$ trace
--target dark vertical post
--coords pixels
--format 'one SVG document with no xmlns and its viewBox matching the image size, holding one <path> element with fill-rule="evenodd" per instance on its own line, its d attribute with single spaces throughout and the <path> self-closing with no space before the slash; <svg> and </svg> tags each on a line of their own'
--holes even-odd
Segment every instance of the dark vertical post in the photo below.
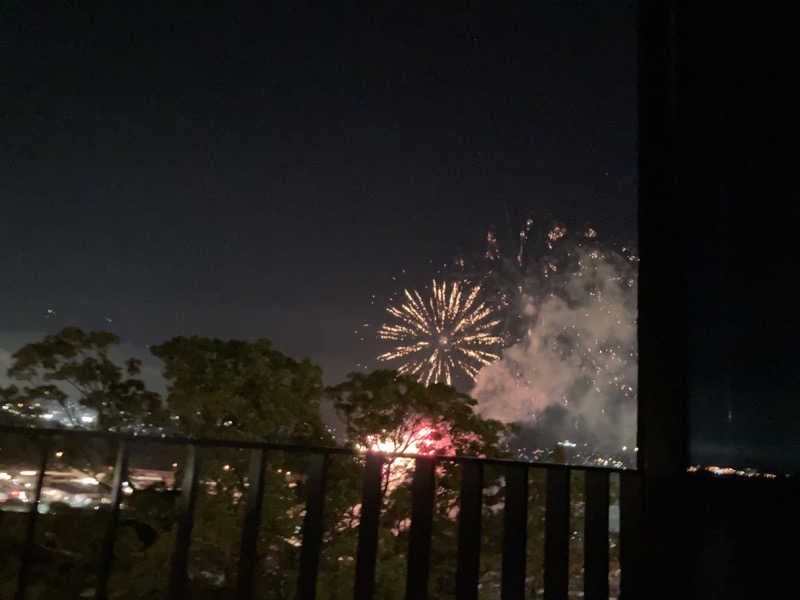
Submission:
<svg viewBox="0 0 800 600">
<path fill-rule="evenodd" d="M 708 197 L 697 184 L 709 180 L 706 158 L 715 154 L 715 147 L 702 148 L 695 125 L 713 124 L 718 112 L 709 112 L 706 119 L 690 122 L 685 111 L 696 105 L 697 81 L 707 77 L 698 64 L 685 71 L 687 31 L 681 31 L 681 17 L 700 14 L 688 3 L 671 0 L 659 2 L 639 2 L 638 190 L 640 255 L 638 314 L 638 465 L 642 472 L 642 544 L 641 579 L 657 586 L 647 592 L 650 598 L 686 597 L 693 560 L 694 544 L 687 544 L 686 469 L 688 465 L 688 315 L 689 300 L 687 282 L 688 247 L 692 246 L 687 228 L 663 227 L 673 214 L 692 214 L 696 219 Z M 703 41 L 708 38 L 708 26 L 698 32 Z"/>
<path fill-rule="evenodd" d="M 180 498 L 178 504 L 178 519 L 174 550 L 172 557 L 168 597 L 173 600 L 181 600 L 187 597 L 186 590 L 186 583 L 189 545 L 193 522 L 193 514 L 196 498 L 197 481 L 200 463 L 200 457 L 196 445 L 188 445 L 187 454 Z"/>
<path fill-rule="evenodd" d="M 374 591 L 378 536 L 378 528 L 381 505 L 381 491 L 383 458 L 381 454 L 370 452 L 367 456 L 364 474 L 356 566 L 354 593 L 354 600 L 372 600 Z"/>
<path fill-rule="evenodd" d="M 458 550 L 456 582 L 456 597 L 460 600 L 477 600 L 478 596 L 479 569 L 481 534 L 482 497 L 483 487 L 483 466 L 479 461 L 463 463 L 462 470 L 458 531 Z"/>
<path fill-rule="evenodd" d="M 316 596 L 317 575 L 322 541 L 325 485 L 329 456 L 325 454 L 312 454 L 309 458 L 309 469 L 307 483 L 307 490 L 306 513 L 304 518 L 302 543 L 297 591 L 297 600 L 314 600 Z"/>
<path fill-rule="evenodd" d="M 570 501 L 569 493 L 570 472 L 567 468 L 552 468 L 547 471 L 546 523 L 545 540 L 544 600 L 566 600 L 568 589 L 569 531 Z"/>
<path fill-rule="evenodd" d="M 95 600 L 105 600 L 107 596 L 107 586 L 113 564 L 113 557 L 117 526 L 122 495 L 121 487 L 123 482 L 127 480 L 128 466 L 128 447 L 125 441 L 120 441 L 118 447 L 111 487 L 111 494 L 110 511 L 102 548 L 95 592 Z"/>
<path fill-rule="evenodd" d="M 528 465 L 510 465 L 506 471 L 503 542 L 501 600 L 523 600 L 525 591 L 528 484 Z"/>
<path fill-rule="evenodd" d="M 589 600 L 608 600 L 609 592 L 608 577 L 609 555 L 609 476 L 607 471 L 590 470 L 585 473 L 586 496 L 585 515 L 584 575 L 584 599 Z"/>
<path fill-rule="evenodd" d="M 242 600 L 250 600 L 252 596 L 253 578 L 256 562 L 257 543 L 260 527 L 264 488 L 265 449 L 261 448 L 251 450 L 248 472 L 248 486 L 245 509 L 245 514 L 240 548 L 239 567 L 237 579 L 237 599 Z"/>
<path fill-rule="evenodd" d="M 407 559 L 408 563 L 407 567 L 406 598 L 410 600 L 428 600 L 428 579 L 430 564 L 430 557 L 434 496 L 435 461 L 431 458 L 416 458 L 415 463 L 415 468 L 412 485 L 412 512 Z"/>
<path fill-rule="evenodd" d="M 640 570 L 638 566 L 641 554 L 641 513 L 642 509 L 641 488 L 641 473 L 635 472 L 622 472 L 620 476 L 620 563 L 621 571 L 620 594 L 621 600 L 632 600 L 642 597 L 643 591 L 640 586 Z"/>
<path fill-rule="evenodd" d="M 36 481 L 36 486 L 32 503 L 28 519 L 25 542 L 20 569 L 18 575 L 18 582 L 16 596 L 16 600 L 24 600 L 26 588 L 33 558 L 33 549 L 38 511 L 46 468 L 48 455 L 51 445 L 50 438 L 42 440 L 41 445 L 42 454 Z"/>
</svg>

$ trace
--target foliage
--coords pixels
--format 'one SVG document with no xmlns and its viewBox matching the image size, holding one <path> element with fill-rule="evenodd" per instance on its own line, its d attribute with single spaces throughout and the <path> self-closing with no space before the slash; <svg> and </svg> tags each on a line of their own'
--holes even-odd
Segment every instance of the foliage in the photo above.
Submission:
<svg viewBox="0 0 800 600">
<path fill-rule="evenodd" d="M 114 362 L 109 355 L 120 342 L 116 334 L 104 331 L 85 332 L 77 327 L 65 327 L 57 333 L 45 336 L 42 340 L 24 345 L 14 353 L 7 375 L 21 383 L 0 389 L 3 406 L 0 417 L 5 424 L 24 426 L 39 421 L 42 415 L 53 411 L 54 404 L 60 407 L 68 425 L 77 428 L 91 428 L 109 431 L 146 431 L 161 428 L 166 422 L 167 413 L 159 394 L 149 390 L 141 379 L 141 361 L 130 357 L 121 365 Z M 57 442 L 57 448 L 69 459 L 71 467 L 82 469 L 88 477 L 103 472 L 113 461 L 115 449 L 102 440 L 87 441 L 66 437 Z M 4 458 L 25 458 L 25 451 L 14 436 L 6 436 L 1 445 Z M 80 417 L 86 417 L 87 409 L 94 411 L 96 418 L 87 422 Z"/>
<path fill-rule="evenodd" d="M 252 342 L 194 337 L 177 337 L 151 348 L 152 353 L 164 362 L 164 375 L 170 383 L 167 401 L 172 418 L 178 416 L 180 433 L 192 436 L 223 437 L 248 440 L 289 440 L 309 443 L 327 440 L 319 415 L 319 404 L 322 392 L 321 369 L 307 360 L 299 362 L 277 351 L 266 338 Z"/>
<path fill-rule="evenodd" d="M 345 426 L 348 446 L 360 450 L 375 448 L 431 455 L 505 457 L 504 443 L 511 431 L 500 422 L 483 419 L 474 412 L 475 400 L 444 384 L 426 385 L 391 371 L 351 375 L 341 384 L 323 389 L 320 369 L 308 361 L 297 361 L 277 351 L 268 340 L 242 341 L 179 336 L 151 349 L 164 363 L 164 375 L 169 382 L 168 396 L 163 400 L 173 421 L 170 430 L 192 437 L 279 441 L 310 445 L 335 445 L 318 415 L 321 399 L 331 400 Z M 98 410 L 100 428 L 119 429 L 156 422 L 155 396 L 134 379 L 140 366 L 134 361 L 120 368 L 108 358 L 108 349 L 119 341 L 113 334 L 68 328 L 16 352 L 11 374 L 30 383 L 23 389 L 12 386 L 0 391 L 7 402 L 21 401 L 28 417 L 36 414 L 33 400 L 49 396 L 71 411 L 66 389 L 78 391 L 81 405 Z M 221 600 L 235 595 L 245 500 L 249 489 L 249 451 L 223 448 L 203 451 L 188 574 L 192 597 Z M 289 452 L 269 452 L 265 460 L 263 505 L 258 539 L 255 584 L 257 597 L 276 599 L 294 597 L 306 486 L 307 455 Z M 174 545 L 174 509 L 179 490 L 138 489 L 125 498 L 115 552 L 115 568 L 109 588 L 111 598 L 145 599 L 165 594 L 168 561 Z M 326 486 L 323 539 L 317 598 L 336 600 L 352 597 L 360 509 L 363 456 L 331 456 Z M 43 520 L 48 537 L 38 545 L 36 594 L 55 588 L 74 596 L 92 589 L 103 510 L 94 514 L 57 506 Z M 389 459 L 384 475 L 375 596 L 387 600 L 404 598 L 411 505 L 412 459 Z M 431 598 L 455 598 L 458 496 L 461 470 L 453 461 L 441 460 L 437 466 L 430 585 Z M 504 474 L 502 467 L 486 467 L 482 523 L 481 598 L 498 598 L 503 530 Z M 531 598 L 541 585 L 546 470 L 532 466 L 529 479 L 528 549 L 528 588 Z M 8 526 L 2 536 L 2 546 L 19 549 L 23 528 L 20 513 L 0 513 Z M 15 562 L 2 572 L 13 590 Z M 580 557 L 582 539 L 572 538 L 572 555 Z M 580 530 L 580 514 L 573 515 L 573 530 Z M 583 506 L 578 495 L 574 507 Z"/>
<path fill-rule="evenodd" d="M 361 449 L 378 447 L 395 451 L 444 456 L 461 455 L 492 457 L 503 456 L 502 441 L 509 431 L 499 422 L 483 419 L 474 412 L 475 400 L 444 384 L 426 386 L 407 376 L 391 371 L 380 370 L 368 374 L 352 373 L 345 382 L 327 389 L 327 393 L 345 424 L 348 443 Z M 390 599 L 403 598 L 405 587 L 405 560 L 408 548 L 409 520 L 411 512 L 411 481 L 414 463 L 406 459 L 388 459 L 383 478 L 383 506 L 379 536 L 379 553 L 376 568 L 376 597 Z M 451 461 L 441 461 L 436 470 L 436 489 L 434 518 L 435 540 L 431 550 L 431 596 L 438 598 L 453 598 L 455 593 L 456 519 L 461 470 Z M 358 531 L 354 528 L 341 530 L 340 535 L 354 535 Z M 339 557 L 329 556 L 329 561 Z"/>
<path fill-rule="evenodd" d="M 177 337 L 151 348 L 152 353 L 164 362 L 164 377 L 169 381 L 167 404 L 180 432 L 187 436 L 249 440 L 277 441 L 311 445 L 333 445 L 334 441 L 325 429 L 319 415 L 319 405 L 323 389 L 320 369 L 307 360 L 297 361 L 281 353 L 266 338 L 251 342 L 194 337 Z M 218 594 L 230 592 L 235 588 L 244 502 L 249 486 L 247 452 L 221 449 L 204 453 L 200 478 L 202 483 L 196 509 L 192 559 L 189 568 L 195 587 L 215 589 Z M 260 597 L 273 598 L 289 597 L 295 584 L 298 553 L 293 541 L 301 527 L 306 456 L 291 453 L 273 452 L 266 456 L 262 518 L 259 534 L 256 586 L 263 590 Z"/>
<path fill-rule="evenodd" d="M 170 383 L 166 403 L 173 422 L 170 430 L 184 435 L 252 440 L 284 441 L 302 444 L 333 444 L 318 415 L 322 389 L 320 369 L 308 361 L 297 362 L 275 350 L 267 339 L 245 342 L 194 338 L 175 338 L 153 348 L 153 353 L 164 361 L 164 374 Z M 23 348 L 15 355 L 11 376 L 68 385 L 80 393 L 80 404 L 100 410 L 99 428 L 111 429 L 148 422 L 151 411 L 143 405 L 125 410 L 128 421 L 115 417 L 121 401 L 146 389 L 130 380 L 139 364 L 129 360 L 125 371 L 108 359 L 108 348 L 119 340 L 114 334 L 86 333 L 70 328 Z M 217 596 L 231 593 L 235 584 L 242 520 L 242 501 L 248 485 L 246 452 L 229 450 L 203 453 L 189 573 L 193 594 L 198 598 L 210 590 Z M 259 567 L 256 578 L 263 597 L 285 598 L 296 581 L 297 548 L 293 544 L 303 520 L 305 456 L 275 453 L 267 457 L 262 523 L 259 533 Z M 142 548 L 131 542 L 130 530 L 123 528 L 115 552 L 117 559 L 112 587 L 118 597 L 146 598 L 164 588 L 163 567 L 171 549 L 174 526 L 172 515 L 176 495 L 171 491 L 136 490 L 125 502 L 124 517 L 132 529 L 152 531 L 156 541 Z M 21 391 L 13 385 L 2 392 L 10 399 L 21 399 L 28 416 L 35 416 L 31 400 L 52 390 L 41 385 Z M 77 410 L 58 385 L 56 399 L 79 425 Z M 62 579 L 60 587 L 64 591 L 79 583 Z M 112 455 L 107 452 L 99 460 L 106 466 Z M 67 448 L 66 456 L 78 456 L 77 449 Z M 78 553 L 82 565 L 93 557 Z M 48 573 L 58 566 L 48 559 Z M 102 401 L 102 393 L 109 394 L 110 401 Z M 89 585 L 82 575 L 80 585 Z"/>
<path fill-rule="evenodd" d="M 498 456 L 502 433 L 507 431 L 499 421 L 483 419 L 474 412 L 475 400 L 445 384 L 425 385 L 408 376 L 400 375 L 393 371 L 379 370 L 368 374 L 351 373 L 345 382 L 329 388 L 327 392 L 345 423 L 348 442 L 357 446 L 370 447 L 376 438 L 381 442 L 389 442 L 396 452 L 408 452 L 412 444 L 417 444 L 420 453 L 449 455 Z M 415 434 L 422 426 L 433 431 L 424 439 L 415 439 Z"/>
<path fill-rule="evenodd" d="M 137 426 L 156 426 L 162 424 L 165 416 L 160 395 L 146 389 L 144 382 L 136 377 L 141 374 L 141 361 L 135 358 L 128 358 L 121 367 L 108 358 L 109 350 L 120 342 L 117 334 L 101 331 L 85 332 L 76 327 L 66 327 L 55 334 L 46 336 L 42 341 L 26 344 L 12 355 L 13 362 L 7 376 L 30 384 L 20 389 L 13 385 L 2 390 L 3 399 L 19 408 L 18 413 L 33 415 L 40 413 L 43 404 L 54 402 L 60 406 L 72 426 L 85 427 L 79 416 L 79 406 L 97 411 L 97 428 L 105 430 L 122 430 Z"/>
</svg>

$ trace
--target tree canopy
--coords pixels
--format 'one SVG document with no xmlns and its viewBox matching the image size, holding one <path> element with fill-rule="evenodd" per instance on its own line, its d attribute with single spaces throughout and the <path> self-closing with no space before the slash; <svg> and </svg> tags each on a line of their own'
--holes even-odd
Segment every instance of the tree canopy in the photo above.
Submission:
<svg viewBox="0 0 800 600">
<path fill-rule="evenodd" d="M 185 435 L 216 437 L 223 436 L 237 439 L 284 440 L 316 442 L 327 438 L 319 415 L 319 405 L 323 390 L 321 369 L 307 360 L 297 361 L 276 350 L 269 340 L 263 338 L 252 342 L 194 337 L 176 337 L 151 348 L 152 353 L 164 362 L 163 374 L 169 382 L 167 402 L 171 416 L 179 419 L 178 429 Z"/>
<path fill-rule="evenodd" d="M 86 423 L 81 420 L 79 407 L 91 409 L 97 413 L 96 427 L 105 430 L 122 430 L 135 426 L 157 426 L 163 424 L 166 414 L 159 394 L 147 389 L 145 383 L 137 377 L 141 372 L 141 360 L 129 357 L 121 367 L 109 358 L 110 349 L 121 342 L 115 333 L 100 331 L 85 332 L 77 327 L 66 327 L 55 334 L 46 336 L 43 340 L 25 345 L 12 355 L 12 364 L 8 370 L 9 377 L 28 384 L 21 388 L 10 386 L 2 390 L 3 399 L 21 407 L 19 413 L 34 416 L 41 412 L 42 405 L 53 401 L 61 407 L 68 422 L 73 426 L 86 427 Z"/>
<path fill-rule="evenodd" d="M 476 400 L 444 384 L 427 385 L 389 370 L 350 374 L 344 382 L 324 388 L 320 368 L 306 360 L 298 361 L 281 353 L 266 339 L 247 341 L 177 336 L 150 349 L 161 360 L 169 391 L 163 399 L 138 379 L 141 364 L 135 358 L 116 365 L 108 353 L 120 340 L 113 332 L 84 332 L 76 328 L 67 328 L 15 352 L 9 375 L 23 383 L 0 390 L 7 402 L 22 405 L 19 413 L 31 417 L 50 400 L 61 405 L 73 425 L 81 426 L 79 406 L 98 411 L 97 428 L 117 430 L 160 424 L 161 431 L 189 436 L 335 445 L 319 415 L 321 400 L 330 400 L 345 425 L 346 444 L 355 449 L 433 455 L 505 456 L 504 442 L 512 431 L 500 422 L 481 418 L 474 410 Z M 248 484 L 248 453 L 229 447 L 203 452 L 190 567 L 194 593 L 214 589 L 225 598 L 235 584 L 243 511 Z M 265 486 L 257 558 L 256 587 L 264 598 L 292 597 L 296 579 L 306 482 L 307 454 L 270 451 L 265 460 Z M 111 586 L 126 590 L 124 598 L 149 598 L 166 584 L 156 575 L 170 552 L 174 490 L 137 490 L 126 501 L 126 528 L 117 549 L 117 572 Z M 329 464 L 318 594 L 327 600 L 351 597 L 361 498 L 362 457 L 333 456 Z M 389 459 L 385 469 L 375 592 L 384 599 L 402 598 L 414 462 L 408 459 Z M 457 511 L 460 469 L 453 461 L 437 463 L 434 520 L 436 543 L 432 546 L 431 594 L 438 598 L 454 598 Z M 485 550 L 481 568 L 482 580 L 494 586 L 499 573 L 503 491 L 501 470 L 487 471 L 483 521 Z M 529 513 L 529 534 L 538 540 L 543 532 L 543 470 L 531 470 L 530 495 L 538 507 Z M 77 585 L 92 573 L 90 552 L 84 556 L 75 536 L 56 537 L 59 545 L 68 550 L 86 574 L 67 584 L 53 573 L 47 585 Z M 82 530 L 86 515 L 59 509 L 57 513 Z M 139 530 L 149 532 L 146 546 L 132 533 Z M 529 565 L 533 574 L 541 557 L 534 553 Z M 55 514 L 42 515 L 42 520 L 55 523 Z"/>
<path fill-rule="evenodd" d="M 428 454 L 469 454 L 475 456 L 488 456 L 496 453 L 505 427 L 498 421 L 483 419 L 474 412 L 475 400 L 445 384 L 424 385 L 411 377 L 386 370 L 378 370 L 368 374 L 351 373 L 346 381 L 326 390 L 340 416 L 344 421 L 348 443 L 367 448 L 376 445 L 398 452 L 416 452 Z"/>
</svg>

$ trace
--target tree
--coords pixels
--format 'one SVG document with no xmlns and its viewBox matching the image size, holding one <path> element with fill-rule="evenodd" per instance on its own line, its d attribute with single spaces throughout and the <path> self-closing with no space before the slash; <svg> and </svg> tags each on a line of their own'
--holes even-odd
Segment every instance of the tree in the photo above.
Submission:
<svg viewBox="0 0 800 600">
<path fill-rule="evenodd" d="M 148 390 L 141 379 L 136 378 L 141 372 L 141 360 L 134 358 L 127 359 L 122 367 L 114 363 L 108 356 L 111 347 L 120 343 L 119 336 L 110 332 L 100 331 L 86 332 L 76 327 L 66 327 L 55 334 L 46 336 L 42 341 L 25 345 L 12 355 L 13 362 L 8 371 L 8 377 L 30 383 L 21 389 L 11 386 L 2 390 L 3 399 L 12 406 L 20 409 L 18 413 L 31 416 L 41 413 L 43 405 L 53 402 L 61 407 L 69 423 L 76 427 L 87 427 L 87 423 L 81 419 L 80 407 L 91 409 L 97 413 L 96 428 L 106 430 L 124 430 L 136 427 L 155 427 L 164 424 L 165 413 L 159 394 Z"/>
<path fill-rule="evenodd" d="M 369 447 L 377 442 L 390 444 L 393 452 L 408 452 L 413 446 L 422 454 L 464 454 L 474 456 L 496 456 L 501 453 L 500 444 L 503 436 L 508 430 L 499 421 L 483 419 L 473 411 L 477 401 L 445 384 L 433 384 L 427 387 L 409 376 L 399 375 L 394 371 L 378 370 L 369 374 L 351 373 L 346 381 L 327 390 L 336 410 L 345 422 L 348 442 L 357 446 Z M 420 428 L 427 433 L 420 437 Z"/>
<path fill-rule="evenodd" d="M 357 448 L 434 455 L 463 455 L 481 457 L 504 456 L 503 441 L 510 431 L 500 422 L 481 418 L 474 410 L 475 400 L 445 384 L 425 385 L 393 371 L 380 370 L 367 374 L 351 373 L 346 381 L 327 390 L 346 427 L 348 443 Z M 383 507 L 379 537 L 379 555 L 376 570 L 376 596 L 388 599 L 403 598 L 405 584 L 404 577 L 411 508 L 410 480 L 413 474 L 413 463 L 406 459 L 390 460 L 385 470 L 383 485 Z M 437 468 L 434 519 L 435 542 L 432 546 L 430 588 L 432 598 L 455 598 L 456 518 L 461 468 L 451 461 L 442 461 Z M 340 581 L 352 576 L 352 567 L 346 572 L 339 557 L 324 550 L 320 589 L 341 590 Z M 487 507 L 484 511 L 484 529 L 498 533 L 501 522 L 498 513 L 492 513 Z M 356 535 L 357 521 L 349 521 L 354 527 L 340 529 L 338 536 Z M 326 600 L 340 597 L 329 591 Z M 338 545 L 345 545 L 340 537 Z"/>
<path fill-rule="evenodd" d="M 320 368 L 307 360 L 297 361 L 276 350 L 266 338 L 252 342 L 194 337 L 177 337 L 151 348 L 152 353 L 164 362 L 164 375 L 170 383 L 167 401 L 171 416 L 179 418 L 179 430 L 186 435 L 230 438 L 244 440 L 290 441 L 312 443 L 330 440 L 319 417 L 319 405 L 323 389 Z"/>
<path fill-rule="evenodd" d="M 119 366 L 108 355 L 120 341 L 117 335 L 103 331 L 86 332 L 76 327 L 67 327 L 58 332 L 24 346 L 13 354 L 8 376 L 20 383 L 0 389 L 3 404 L 2 419 L 7 423 L 21 426 L 28 425 L 57 406 L 62 409 L 66 422 L 73 427 L 125 431 L 158 428 L 164 424 L 166 415 L 160 395 L 149 390 L 140 378 L 141 362 L 131 357 Z M 47 515 L 41 515 L 40 531 L 44 531 L 44 542 L 37 545 L 35 583 L 29 591 L 31 596 L 49 597 L 57 589 L 61 595 L 76 596 L 88 588 L 97 569 L 94 560 L 98 543 L 97 532 L 102 530 L 98 518 L 104 511 L 95 512 L 53 505 Z M 49 469 L 81 468 L 87 476 L 96 477 L 107 492 L 110 473 L 107 468 L 113 461 L 116 445 L 108 440 L 86 440 L 65 436 L 49 452 Z M 27 436 L 8 435 L 3 437 L 0 448 L 3 458 L 17 464 L 38 464 L 41 449 Z M 25 524 L 21 513 L 3 513 L 2 546 L 21 548 Z M 96 414 L 96 419 L 84 418 L 90 410 Z"/>
<path fill-rule="evenodd" d="M 281 353 L 266 338 L 253 341 L 223 340 L 202 337 L 176 337 L 150 349 L 164 364 L 163 374 L 169 383 L 167 405 L 178 430 L 186 436 L 290 443 L 302 445 L 335 445 L 319 417 L 319 406 L 323 391 L 321 369 L 307 360 L 297 361 Z M 195 527 L 192 544 L 194 561 L 190 565 L 190 578 L 197 594 L 210 587 L 223 594 L 230 592 L 235 584 L 243 513 L 243 502 L 248 486 L 248 452 L 222 448 L 204 453 L 200 476 L 202 482 L 195 513 Z M 262 598 L 292 597 L 299 555 L 296 541 L 302 522 L 302 511 L 305 501 L 304 476 L 308 455 L 285 452 L 268 452 L 264 472 L 265 487 L 257 556 L 256 585 Z"/>
<path fill-rule="evenodd" d="M 166 421 L 166 412 L 159 394 L 147 389 L 145 383 L 137 377 L 141 372 L 141 360 L 129 357 L 121 367 L 109 358 L 109 351 L 121 341 L 116 334 L 104 331 L 85 332 L 78 327 L 66 327 L 57 333 L 46 336 L 40 341 L 27 344 L 14 353 L 7 375 L 21 383 L 22 387 L 12 385 L 0 389 L 0 398 L 3 402 L 3 420 L 9 424 L 24 425 L 43 415 L 54 405 L 61 407 L 67 423 L 74 427 L 116 431 L 145 430 L 161 427 Z M 83 469 L 91 477 L 106 471 L 106 466 L 113 463 L 114 445 L 105 440 L 86 441 L 73 438 L 60 440 L 60 451 L 57 457 L 50 457 L 51 463 L 69 461 L 70 466 Z M 25 451 L 14 435 L 3 440 L 2 449 L 4 456 L 25 456 Z M 85 408 L 96 413 L 96 419 L 86 418 Z"/>
<path fill-rule="evenodd" d="M 474 412 L 475 400 L 443 384 L 427 386 L 391 371 L 355 374 L 339 385 L 323 389 L 320 369 L 308 361 L 297 361 L 277 351 L 268 340 L 244 341 L 178 337 L 154 347 L 153 354 L 162 360 L 169 389 L 164 403 L 175 419 L 172 430 L 188 436 L 288 442 L 303 445 L 335 445 L 318 415 L 322 397 L 331 400 L 346 426 L 347 444 L 358 450 L 375 449 L 431 455 L 507 456 L 504 443 L 511 431 L 499 422 L 483 419 Z M 154 421 L 146 403 L 133 403 L 124 390 L 147 391 L 141 386 L 126 384 L 134 373 L 113 364 L 106 354 L 114 334 L 90 334 L 67 329 L 69 335 L 51 336 L 20 350 L 12 367 L 32 384 L 21 390 L 12 386 L 2 391 L 7 401 L 25 397 L 25 409 L 44 392 L 82 387 L 88 400 L 104 415 L 99 425 L 120 428 Z M 233 596 L 248 479 L 248 452 L 219 448 L 203 453 L 189 573 L 193 597 L 225 598 Z M 306 453 L 268 452 L 264 473 L 265 485 L 255 580 L 257 596 L 276 599 L 294 596 L 299 558 L 298 544 L 305 501 Z M 138 599 L 156 596 L 167 586 L 162 567 L 171 552 L 174 502 L 178 490 L 138 490 L 126 499 L 111 588 L 120 597 Z M 320 600 L 351 598 L 360 510 L 363 457 L 332 456 L 326 488 L 323 541 L 318 590 Z M 403 598 L 411 503 L 412 460 L 391 460 L 385 476 L 376 580 L 378 598 Z M 437 468 L 430 586 L 432 598 L 454 598 L 457 509 L 461 467 L 444 459 Z M 503 469 L 486 467 L 481 576 L 486 591 L 499 584 L 502 533 Z M 80 549 L 81 535 L 59 534 L 57 550 L 68 553 L 81 570 L 72 583 L 53 575 L 48 586 L 79 590 L 91 585 L 92 554 Z M 544 471 L 531 468 L 529 527 L 530 539 L 543 540 Z M 70 520 L 60 531 L 87 529 L 82 511 L 60 511 L 59 522 Z M 529 573 L 535 574 L 542 563 L 535 543 L 529 553 Z M 99 393 L 105 389 L 112 399 L 104 404 Z M 55 522 L 55 515 L 42 515 L 43 523 Z M 146 543 L 138 533 L 141 529 L 150 535 Z M 13 531 L 25 531 L 22 520 Z"/>
<path fill-rule="evenodd" d="M 170 382 L 168 396 L 163 400 L 136 378 L 141 364 L 133 359 L 118 367 L 109 357 L 109 351 L 120 339 L 110 332 L 86 333 L 76 328 L 68 328 L 18 350 L 8 374 L 27 383 L 26 387 L 10 386 L 0 391 L 8 408 L 3 414 L 18 425 L 34 418 L 51 402 L 59 403 L 71 424 L 84 427 L 80 407 L 97 410 L 97 429 L 125 430 L 169 422 L 168 431 L 189 436 L 288 442 L 319 445 L 334 444 L 319 418 L 319 403 L 323 389 L 320 369 L 308 361 L 296 361 L 275 350 L 268 340 L 226 341 L 197 337 L 171 339 L 153 348 L 153 354 L 164 362 L 164 377 Z M 247 486 L 247 452 L 224 448 L 203 454 L 190 575 L 193 587 L 201 594 L 211 588 L 224 595 L 235 583 L 244 496 Z M 306 455 L 277 452 L 268 454 L 264 472 L 265 484 L 257 579 L 263 597 L 285 598 L 296 583 L 297 549 L 295 545 L 301 522 L 305 497 L 304 482 Z M 175 491 L 138 490 L 126 500 L 126 524 L 152 532 L 154 539 L 145 547 L 125 528 L 116 549 L 118 578 L 112 581 L 112 589 L 125 589 L 125 598 L 148 598 L 165 585 L 162 566 L 171 549 L 170 532 Z M 89 452 L 88 475 L 105 469 L 113 459 L 113 444 L 98 441 L 98 451 L 75 439 L 60 442 L 57 462 L 85 460 Z M 59 540 L 91 574 L 92 552 L 79 551 L 69 546 L 81 536 Z M 184 462 L 165 446 L 147 447 L 149 459 Z M 78 590 L 92 583 L 83 576 L 49 586 Z M 59 507 L 59 523 L 78 517 Z M 10 440 L 3 439 L 2 448 L 6 457 Z M 53 513 L 41 518 L 53 522 Z M 136 445 L 134 453 L 144 450 Z"/>
</svg>

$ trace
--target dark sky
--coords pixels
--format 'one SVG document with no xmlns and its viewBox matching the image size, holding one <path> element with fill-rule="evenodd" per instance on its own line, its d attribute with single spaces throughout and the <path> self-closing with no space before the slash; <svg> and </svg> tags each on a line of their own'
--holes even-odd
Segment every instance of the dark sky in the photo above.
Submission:
<svg viewBox="0 0 800 600">
<path fill-rule="evenodd" d="M 468 8 L 350 6 L 343 3 L 276 2 L 269 8 L 172 9 L 161 3 L 109 3 L 105 9 L 85 9 L 82 3 L 4 3 L 0 19 L 3 66 L 0 82 L 0 179 L 3 185 L 0 226 L 0 365 L 21 344 L 73 323 L 87 329 L 110 329 L 122 335 L 125 352 L 147 356 L 146 346 L 176 335 L 206 335 L 232 338 L 269 337 L 282 352 L 320 363 L 330 384 L 374 357 L 375 345 L 360 323 L 378 324 L 388 297 L 402 286 L 421 286 L 458 253 L 481 253 L 489 227 L 516 231 L 525 217 L 549 215 L 572 226 L 593 225 L 608 242 L 636 241 L 636 38 L 633 2 L 475 2 Z M 753 401 L 716 384 L 711 394 L 698 382 L 692 411 L 694 458 L 745 463 L 767 447 L 775 425 Z M 704 360 L 709 374 L 732 370 Z M 709 356 L 717 357 L 719 344 L 707 344 Z M 728 319 L 719 331 L 735 332 Z M 694 329 L 712 327 L 706 318 Z"/>
<path fill-rule="evenodd" d="M 635 33 L 633 9 L 628 2 L 535 2 L 471 9 L 310 8 L 294 1 L 257 12 L 230 8 L 196 12 L 115 3 L 96 13 L 74 6 L 37 12 L 27 7 L 5 9 L 3 30 L 4 50 L 0 158 L 3 186 L 0 263 L 6 284 L 0 293 L 5 338 L 76 324 L 86 328 L 110 327 L 139 348 L 177 334 L 272 339 L 283 352 L 320 362 L 329 381 L 338 379 L 366 357 L 352 328 L 374 314 L 369 294 L 384 298 L 398 287 L 391 276 L 406 267 L 410 286 L 427 282 L 433 264 L 450 260 L 458 250 L 481 251 L 489 226 L 515 226 L 524 214 L 550 213 L 566 222 L 591 223 L 608 238 L 635 239 Z"/>
</svg>

